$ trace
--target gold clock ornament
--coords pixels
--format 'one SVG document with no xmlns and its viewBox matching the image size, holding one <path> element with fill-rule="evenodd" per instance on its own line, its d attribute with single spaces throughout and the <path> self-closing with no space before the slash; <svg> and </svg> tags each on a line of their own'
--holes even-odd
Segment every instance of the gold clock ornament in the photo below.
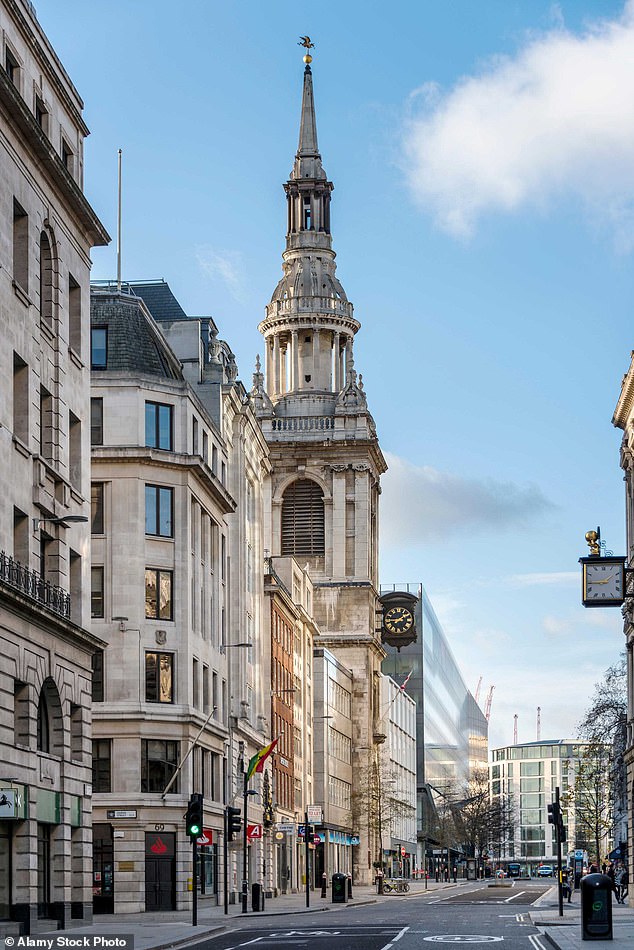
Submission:
<svg viewBox="0 0 634 950">
<path fill-rule="evenodd" d="M 408 608 L 401 606 L 392 606 L 387 609 L 384 614 L 384 627 L 389 633 L 397 635 L 406 633 L 413 627 L 414 619 L 412 612 Z"/>
</svg>

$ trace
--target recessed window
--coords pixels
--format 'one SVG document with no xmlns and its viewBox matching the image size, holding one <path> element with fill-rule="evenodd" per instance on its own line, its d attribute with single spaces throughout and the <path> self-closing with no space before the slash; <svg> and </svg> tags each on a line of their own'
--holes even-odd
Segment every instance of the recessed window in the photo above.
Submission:
<svg viewBox="0 0 634 950">
<path fill-rule="evenodd" d="M 91 569 L 91 618 L 104 618 L 104 566 L 93 566 Z"/>
<path fill-rule="evenodd" d="M 49 134 L 49 114 L 44 102 L 40 96 L 36 95 L 35 100 L 35 118 L 37 123 L 45 134 Z"/>
<path fill-rule="evenodd" d="M 5 50 L 5 69 L 9 79 L 13 84 L 15 86 L 19 88 L 20 70 L 20 65 L 17 58 L 8 47 Z"/>
<path fill-rule="evenodd" d="M 298 479 L 289 486 L 284 493 L 282 505 L 282 555 L 316 556 L 324 554 L 325 544 L 323 492 L 317 483 L 307 479 Z"/>
<path fill-rule="evenodd" d="M 141 792 L 163 792 L 172 778 L 178 766 L 178 743 L 174 741 L 155 739 L 141 739 Z M 170 791 L 177 794 L 179 790 L 178 778 L 171 787 Z"/>
<path fill-rule="evenodd" d="M 69 411 L 69 478 L 71 485 L 77 488 L 81 488 L 82 472 L 82 455 L 81 420 Z"/>
<path fill-rule="evenodd" d="M 71 274 L 69 274 L 68 281 L 68 304 L 69 326 L 69 343 L 72 350 L 79 355 L 81 355 L 81 331 L 82 327 L 81 314 L 81 289 L 79 284 Z"/>
<path fill-rule="evenodd" d="M 104 483 L 93 482 L 91 485 L 91 535 L 104 535 Z"/>
<path fill-rule="evenodd" d="M 13 357 L 13 435 L 25 444 L 28 444 L 29 430 L 29 371 L 28 366 L 15 351 Z"/>
<path fill-rule="evenodd" d="M 51 394 L 42 386 L 40 388 L 40 453 L 43 458 L 49 461 L 53 461 L 53 441 L 54 437 L 53 418 L 53 399 Z"/>
<path fill-rule="evenodd" d="M 146 702 L 170 703 L 174 702 L 173 687 L 173 676 L 174 656 L 170 653 L 145 652 Z"/>
<path fill-rule="evenodd" d="M 103 445 L 103 399 L 100 397 L 93 397 L 91 400 L 91 445 Z"/>
<path fill-rule="evenodd" d="M 28 214 L 14 198 L 13 205 L 13 277 L 16 283 L 21 287 L 24 292 L 28 293 Z"/>
<path fill-rule="evenodd" d="M 40 274 L 39 281 L 40 303 L 40 312 L 41 318 L 48 326 L 52 326 L 53 316 L 53 259 L 50 240 L 46 232 L 42 231 L 40 235 Z"/>
<path fill-rule="evenodd" d="M 152 485 L 145 485 L 145 534 L 169 538 L 173 537 L 173 489 Z"/>
<path fill-rule="evenodd" d="M 171 451 L 173 447 L 172 434 L 172 420 L 173 406 L 151 402 L 145 402 L 145 424 L 146 446 Z"/>
<path fill-rule="evenodd" d="M 173 576 L 171 571 L 152 569 L 145 569 L 145 618 L 150 619 L 156 619 L 171 620 L 173 616 L 172 584 Z"/>
<path fill-rule="evenodd" d="M 111 739 L 95 739 L 92 743 L 92 780 L 93 792 L 111 792 Z"/>
<path fill-rule="evenodd" d="M 72 174 L 74 169 L 74 154 L 70 145 L 64 138 L 62 138 L 61 149 L 61 156 L 62 162 L 67 170 Z"/>
<path fill-rule="evenodd" d="M 92 655 L 92 698 L 93 702 L 104 702 L 104 651 L 98 650 Z"/>
<path fill-rule="evenodd" d="M 91 327 L 91 369 L 107 369 L 107 328 L 103 327 Z"/>
</svg>

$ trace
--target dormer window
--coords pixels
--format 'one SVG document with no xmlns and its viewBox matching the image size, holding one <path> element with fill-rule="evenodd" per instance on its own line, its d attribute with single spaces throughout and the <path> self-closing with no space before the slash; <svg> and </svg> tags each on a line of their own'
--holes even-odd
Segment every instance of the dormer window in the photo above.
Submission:
<svg viewBox="0 0 634 950">
<path fill-rule="evenodd" d="M 310 198 L 305 198 L 303 204 L 303 226 L 304 230 L 310 230 L 312 227 L 311 206 L 311 202 Z"/>
</svg>

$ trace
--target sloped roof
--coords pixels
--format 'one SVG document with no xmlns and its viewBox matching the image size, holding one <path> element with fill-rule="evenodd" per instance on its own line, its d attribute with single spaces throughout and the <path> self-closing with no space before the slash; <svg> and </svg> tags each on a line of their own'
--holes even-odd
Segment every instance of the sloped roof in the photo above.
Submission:
<svg viewBox="0 0 634 950">
<path fill-rule="evenodd" d="M 189 318 L 184 311 L 172 292 L 167 282 L 163 280 L 146 281 L 135 281 L 127 283 L 127 287 L 133 294 L 142 298 L 155 320 L 162 321 L 189 320 Z"/>
<path fill-rule="evenodd" d="M 184 379 L 181 365 L 155 324 L 142 299 L 124 293 L 99 291 L 91 293 L 91 327 L 107 327 L 107 364 L 105 370 L 93 369 L 94 374 L 111 371 L 154 376 L 166 379 Z"/>
</svg>

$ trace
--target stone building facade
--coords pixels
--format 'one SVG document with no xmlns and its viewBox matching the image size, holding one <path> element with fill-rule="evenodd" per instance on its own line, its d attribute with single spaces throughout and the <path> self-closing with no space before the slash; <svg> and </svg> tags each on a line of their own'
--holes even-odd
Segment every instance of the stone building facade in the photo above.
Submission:
<svg viewBox="0 0 634 950">
<path fill-rule="evenodd" d="M 314 646 L 328 649 L 352 674 L 353 774 L 360 774 L 373 759 L 375 723 L 379 714 L 380 663 L 384 654 L 376 629 L 378 570 L 378 506 L 381 475 L 386 468 L 360 375 L 354 369 L 353 340 L 360 327 L 337 275 L 329 221 L 332 183 L 327 179 L 318 150 L 311 67 L 307 61 L 304 75 L 299 144 L 291 175 L 285 186 L 287 201 L 287 230 L 282 275 L 259 326 L 264 340 L 264 382 L 255 385 L 252 395 L 269 447 L 272 471 L 269 483 L 267 538 L 272 555 L 291 555 L 307 565 L 314 584 L 314 616 L 320 632 Z M 366 883 L 370 878 L 373 843 L 369 839 L 368 825 L 353 830 L 350 814 L 344 827 L 336 829 L 349 835 L 358 831 L 360 841 L 352 855 L 355 879 Z"/>
<path fill-rule="evenodd" d="M 50 918 L 48 926 L 67 925 L 72 917 L 91 918 L 91 842 L 90 823 L 91 681 L 92 655 L 103 644 L 88 632 L 89 560 L 88 498 L 89 494 L 89 254 L 92 246 L 108 243 L 109 237 L 83 194 L 83 138 L 89 133 L 82 117 L 83 102 L 38 23 L 32 5 L 24 0 L 2 0 L 0 7 L 0 345 L 0 467 L 3 489 L 0 499 L 0 753 L 0 930 L 30 933 L 40 918 Z"/>
</svg>

